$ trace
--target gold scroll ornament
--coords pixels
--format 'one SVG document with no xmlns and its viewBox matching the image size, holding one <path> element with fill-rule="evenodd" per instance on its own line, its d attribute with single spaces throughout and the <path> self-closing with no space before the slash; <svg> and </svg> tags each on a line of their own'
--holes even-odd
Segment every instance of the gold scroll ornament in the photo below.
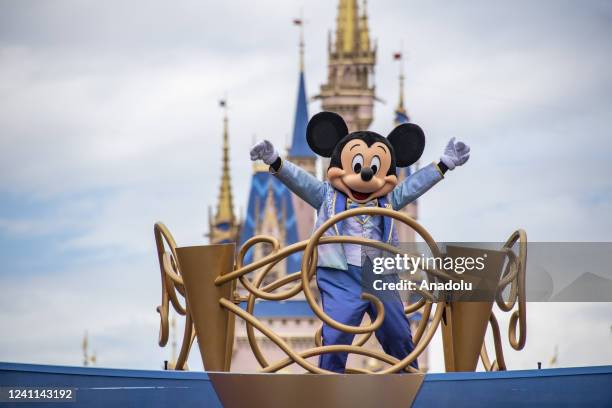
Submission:
<svg viewBox="0 0 612 408">
<path fill-rule="evenodd" d="M 334 216 L 314 231 L 310 239 L 281 248 L 276 238 L 267 236 L 255 236 L 243 244 L 233 261 L 233 244 L 225 244 L 178 248 L 162 223 L 156 224 L 156 237 L 162 275 L 162 305 L 157 308 L 161 315 L 160 344 L 167 342 L 167 320 L 168 298 L 179 313 L 186 316 L 185 332 L 180 356 L 186 355 L 193 340 L 192 321 L 195 326 L 205 369 L 215 371 L 229 371 L 233 341 L 234 315 L 245 321 L 249 344 L 264 374 L 276 372 L 292 364 L 297 364 L 309 373 L 326 374 L 332 373 L 309 362 L 308 358 L 331 352 L 344 352 L 368 356 L 387 365 L 384 369 L 374 372 L 361 368 L 347 367 L 347 373 L 375 374 L 381 375 L 403 371 L 418 373 L 410 364 L 427 348 L 437 329 L 442 325 L 446 371 L 475 370 L 479 353 L 486 370 L 505 369 L 497 321 L 492 310 L 493 302 L 483 302 L 478 306 L 460 306 L 456 302 L 437 299 L 428 290 L 419 290 L 420 300 L 405 307 L 406 314 L 420 312 L 422 316 L 413 335 L 414 349 L 409 355 L 400 360 L 385 353 L 363 347 L 366 341 L 380 326 L 384 318 L 384 305 L 375 295 L 363 293 L 362 298 L 372 302 L 377 311 L 377 317 L 372 323 L 356 326 L 347 325 L 332 319 L 318 304 L 309 284 L 316 273 L 318 245 L 351 243 L 376 248 L 394 254 L 404 254 L 402 250 L 386 243 L 359 237 L 341 236 L 323 236 L 324 232 L 341 220 L 358 215 L 385 216 L 406 224 L 418 234 L 428 247 L 433 257 L 459 256 L 457 248 L 454 254 L 443 254 L 430 234 L 412 218 L 402 213 L 385 208 L 365 207 L 345 211 Z M 321 345 L 320 330 L 313 334 L 313 348 L 298 352 L 252 313 L 257 299 L 280 301 L 294 297 L 302 292 L 312 310 L 321 321 L 338 330 L 358 335 L 352 345 Z M 524 346 L 526 333 L 525 284 L 526 236 L 525 231 L 517 230 L 499 251 L 489 251 L 497 261 L 491 263 L 489 273 L 495 275 L 498 290 L 494 300 L 502 311 L 510 311 L 518 301 L 519 307 L 511 316 L 509 334 L 511 346 L 517 350 Z M 262 286 L 264 279 L 277 264 L 292 254 L 303 251 L 301 270 Z M 268 362 L 255 339 L 255 330 L 259 331 L 277 345 L 287 356 L 279 361 Z M 271 254 L 245 265 L 244 258 L 250 247 L 265 244 L 272 246 Z M 491 363 L 486 353 L 484 338 L 487 322 L 491 325 L 495 341 L 496 360 Z M 441 281 L 458 281 L 457 276 L 434 268 L 423 270 L 426 278 Z M 244 298 L 238 298 L 234 290 L 238 280 L 249 294 Z M 502 291 L 511 284 L 511 294 L 509 302 L 502 301 Z M 159 248 L 161 236 L 169 243 L 170 251 Z M 186 297 L 185 308 L 179 305 L 176 292 Z M 519 255 L 514 254 L 513 246 L 518 243 Z M 516 339 L 516 325 L 518 321 L 520 338 Z M 244 309 L 238 305 L 243 301 L 247 302 Z M 251 280 L 247 277 L 250 273 L 255 273 Z"/>
</svg>

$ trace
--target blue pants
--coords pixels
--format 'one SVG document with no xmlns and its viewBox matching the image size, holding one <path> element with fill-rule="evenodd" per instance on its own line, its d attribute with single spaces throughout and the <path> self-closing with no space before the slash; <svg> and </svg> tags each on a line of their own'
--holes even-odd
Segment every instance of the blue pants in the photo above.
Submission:
<svg viewBox="0 0 612 408">
<path fill-rule="evenodd" d="M 317 282 L 321 295 L 323 309 L 331 318 L 341 323 L 354 326 L 359 325 L 363 319 L 364 313 L 368 313 L 372 322 L 376 317 L 375 306 L 368 301 L 361 299 L 362 287 L 362 268 L 349 264 L 347 271 L 332 268 L 318 267 L 317 272 Z M 381 326 L 375 333 L 377 339 L 386 353 L 400 360 L 406 357 L 414 348 L 409 322 L 404 312 L 404 307 L 398 295 L 396 298 L 383 300 L 385 314 L 385 318 Z M 344 374 L 348 353 L 328 353 L 320 356 L 319 367 L 328 370 Z M 351 344 L 355 335 L 335 330 L 324 323 L 322 333 L 322 339 L 323 345 Z M 419 368 L 416 359 L 410 364 L 415 368 Z"/>
</svg>

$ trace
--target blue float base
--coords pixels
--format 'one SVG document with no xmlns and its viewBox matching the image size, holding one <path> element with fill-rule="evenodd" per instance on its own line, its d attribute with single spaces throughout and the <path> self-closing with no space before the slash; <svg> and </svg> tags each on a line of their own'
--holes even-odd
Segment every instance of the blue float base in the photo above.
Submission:
<svg viewBox="0 0 612 408">
<path fill-rule="evenodd" d="M 155 371 L 76 367 L 7 363 L 0 363 L 0 387 L 68 387 L 76 389 L 76 402 L 58 403 L 0 403 L 1 407 L 111 407 L 222 407 L 209 376 L 204 372 Z M 468 407 L 508 407 L 527 406 L 550 407 L 565 406 L 612 407 L 612 366 L 585 367 L 494 372 L 427 374 L 414 402 L 415 407 L 448 406 L 453 408 Z"/>
</svg>

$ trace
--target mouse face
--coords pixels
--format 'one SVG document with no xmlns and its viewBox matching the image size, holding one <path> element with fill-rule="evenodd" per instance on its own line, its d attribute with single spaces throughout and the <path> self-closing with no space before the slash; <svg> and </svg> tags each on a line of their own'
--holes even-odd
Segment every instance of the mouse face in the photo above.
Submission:
<svg viewBox="0 0 612 408">
<path fill-rule="evenodd" d="M 354 201 L 360 203 L 365 203 L 375 198 L 385 196 L 399 183 L 396 173 L 398 167 L 406 167 L 416 162 L 423 152 L 425 139 L 422 130 L 415 124 L 404 124 L 399 126 L 386 138 L 374 132 L 364 131 L 349 134 L 345 122 L 339 115 L 329 112 L 321 112 L 313 117 L 308 124 L 307 133 L 307 141 L 314 152 L 324 157 L 330 157 L 330 165 L 327 171 L 328 180 L 335 188 L 341 191 Z"/>
<path fill-rule="evenodd" d="M 357 132 L 344 138 L 339 145 L 337 154 L 333 164 L 328 168 L 327 178 L 334 187 L 343 192 L 353 200 L 360 203 L 364 203 L 374 198 L 386 195 L 396 186 L 398 181 L 395 171 L 395 160 L 392 152 L 392 148 L 385 138 L 372 132 Z"/>
</svg>

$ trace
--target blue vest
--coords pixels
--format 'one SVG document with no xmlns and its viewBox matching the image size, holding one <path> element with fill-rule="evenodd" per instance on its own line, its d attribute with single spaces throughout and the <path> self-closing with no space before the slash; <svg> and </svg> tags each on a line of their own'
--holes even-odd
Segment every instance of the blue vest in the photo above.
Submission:
<svg viewBox="0 0 612 408">
<path fill-rule="evenodd" d="M 346 210 L 347 205 L 347 196 L 342 192 L 332 187 L 329 183 L 325 183 L 327 188 L 326 197 L 318 212 L 318 216 L 315 225 L 315 230 L 330 218 Z M 345 270 L 349 269 L 342 244 L 327 244 L 318 246 L 318 266 Z M 398 241 L 395 220 L 390 217 L 382 217 L 383 221 L 383 241 L 392 245 L 397 245 Z M 343 235 L 344 219 L 326 231 L 322 236 L 339 236 Z M 392 208 L 387 196 L 378 198 L 378 206 L 384 208 Z"/>
</svg>

